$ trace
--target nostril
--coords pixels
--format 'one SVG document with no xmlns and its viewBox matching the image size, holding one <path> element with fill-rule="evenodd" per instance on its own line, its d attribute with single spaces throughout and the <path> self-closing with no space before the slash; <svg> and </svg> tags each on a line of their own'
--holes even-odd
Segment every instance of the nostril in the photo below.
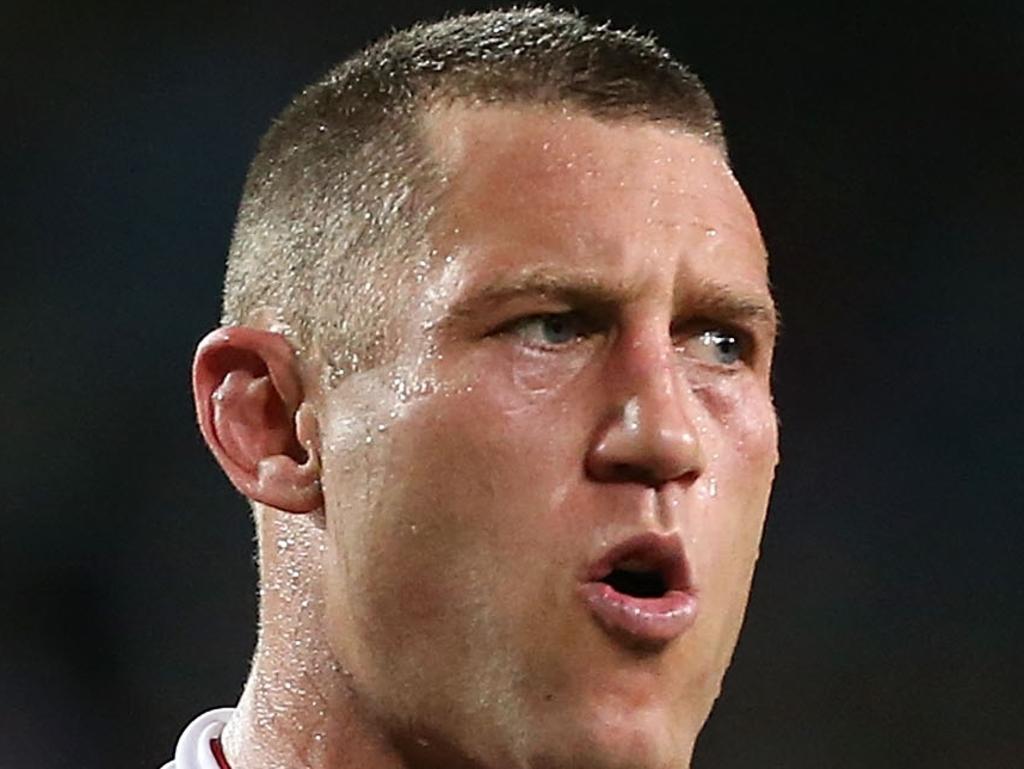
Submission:
<svg viewBox="0 0 1024 769">
<path fill-rule="evenodd" d="M 616 463 L 612 466 L 611 479 L 623 483 L 635 483 L 647 486 L 660 486 L 661 482 L 652 471 L 648 468 L 638 464 L 622 463 Z"/>
</svg>

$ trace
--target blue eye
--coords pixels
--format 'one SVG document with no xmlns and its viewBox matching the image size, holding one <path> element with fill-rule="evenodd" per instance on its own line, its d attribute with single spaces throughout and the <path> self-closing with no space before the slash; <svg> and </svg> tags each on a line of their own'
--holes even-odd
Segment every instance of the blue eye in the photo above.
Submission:
<svg viewBox="0 0 1024 769">
<path fill-rule="evenodd" d="M 564 346 L 577 340 L 586 335 L 585 321 L 578 315 L 571 312 L 536 315 L 522 319 L 514 324 L 513 330 L 529 344 L 542 347 L 551 347 Z"/>
<path fill-rule="evenodd" d="M 706 360 L 709 354 L 714 364 L 727 366 L 732 366 L 739 362 L 743 355 L 743 345 L 741 340 L 736 334 L 720 329 L 710 329 L 702 332 L 697 338 L 700 349 L 699 358 Z"/>
</svg>

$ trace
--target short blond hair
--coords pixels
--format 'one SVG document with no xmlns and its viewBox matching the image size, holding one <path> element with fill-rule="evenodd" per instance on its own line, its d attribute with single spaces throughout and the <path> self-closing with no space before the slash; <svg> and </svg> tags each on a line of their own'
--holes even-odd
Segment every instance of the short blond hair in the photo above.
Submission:
<svg viewBox="0 0 1024 769">
<path fill-rule="evenodd" d="M 667 122 L 726 148 L 714 104 L 698 78 L 650 37 L 599 25 L 573 13 L 531 8 L 459 16 L 397 32 L 335 67 L 294 99 L 265 134 L 247 177 L 228 260 L 222 322 L 231 325 L 250 323 L 256 311 L 269 308 L 289 327 L 300 350 L 315 343 L 325 357 L 330 374 L 340 375 L 368 364 L 382 345 L 390 287 L 400 282 L 411 266 L 430 263 L 428 227 L 444 189 L 444 179 L 424 142 L 420 119 L 426 108 L 446 101 L 491 104 L 535 104 L 567 107 L 601 119 Z"/>
</svg>

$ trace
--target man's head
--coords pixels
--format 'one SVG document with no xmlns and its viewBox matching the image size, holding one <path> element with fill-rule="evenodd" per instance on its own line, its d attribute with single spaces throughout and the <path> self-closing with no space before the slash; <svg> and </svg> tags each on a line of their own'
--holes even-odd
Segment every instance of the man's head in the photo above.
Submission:
<svg viewBox="0 0 1024 769">
<path fill-rule="evenodd" d="M 203 432 L 234 483 L 260 506 L 264 587 L 264 637 L 289 638 L 288 621 L 304 626 L 292 653 L 314 648 L 330 661 L 313 675 L 313 686 L 345 689 L 348 718 L 362 722 L 392 757 L 425 766 L 664 767 L 685 763 L 715 697 L 740 627 L 777 456 L 769 377 L 775 324 L 763 246 L 753 214 L 727 166 L 711 103 L 694 78 L 648 41 L 542 10 L 456 19 L 395 36 L 304 93 L 266 138 L 249 180 L 229 267 L 224 317 L 237 327 L 216 332 L 201 346 L 195 371 Z"/>
</svg>

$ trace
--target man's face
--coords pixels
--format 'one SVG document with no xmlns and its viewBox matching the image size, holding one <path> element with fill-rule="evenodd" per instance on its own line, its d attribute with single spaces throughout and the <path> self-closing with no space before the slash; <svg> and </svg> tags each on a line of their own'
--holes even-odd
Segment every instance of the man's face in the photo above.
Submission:
<svg viewBox="0 0 1024 769">
<path fill-rule="evenodd" d="M 348 378 L 324 396 L 321 417 L 323 477 L 328 533 L 325 579 L 328 638 L 367 716 L 420 759 L 454 767 L 467 758 L 480 766 L 662 767 L 684 763 L 718 692 L 743 616 L 777 457 L 776 423 L 768 385 L 774 329 L 764 247 L 751 209 L 717 150 L 690 135 L 645 123 L 602 123 L 583 115 L 533 108 L 450 109 L 429 118 L 429 133 L 451 184 L 434 230 L 435 259 L 415 284 L 415 308 L 401 319 L 404 344 L 396 362 Z"/>
</svg>

